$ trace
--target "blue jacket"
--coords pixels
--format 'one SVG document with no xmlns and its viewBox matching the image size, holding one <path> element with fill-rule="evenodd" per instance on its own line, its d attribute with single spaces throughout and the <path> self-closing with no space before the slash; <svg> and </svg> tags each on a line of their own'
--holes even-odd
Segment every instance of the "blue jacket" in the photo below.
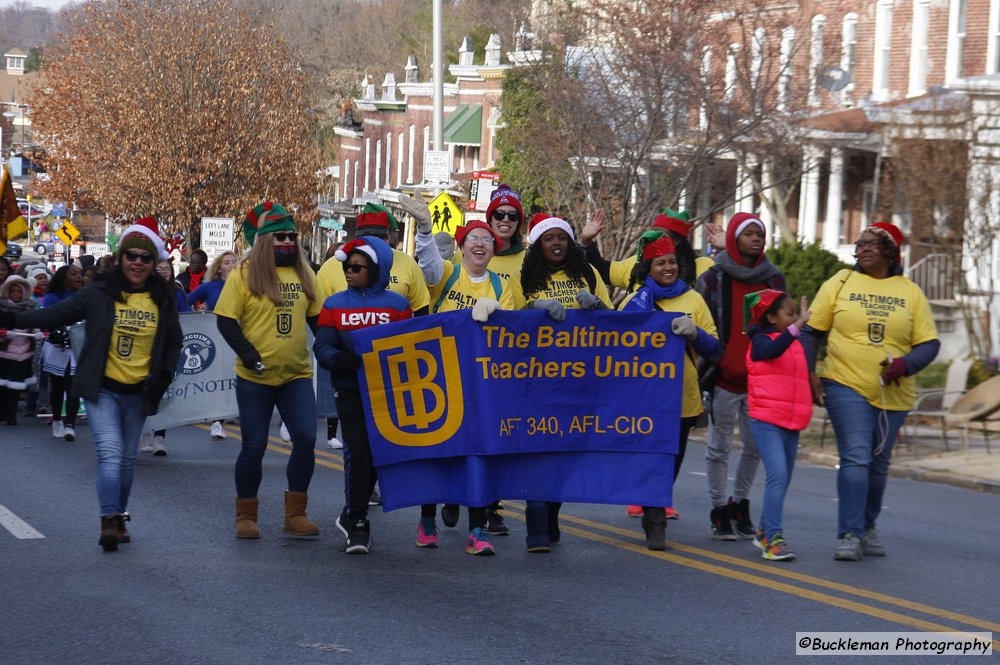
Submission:
<svg viewBox="0 0 1000 665">
<path fill-rule="evenodd" d="M 364 236 L 360 238 L 372 246 L 378 258 L 377 270 L 378 274 L 373 286 L 362 289 L 350 287 L 327 298 L 320 313 L 314 345 L 314 352 L 319 364 L 330 371 L 332 384 L 335 389 L 358 391 L 356 360 L 351 337 L 351 331 L 400 320 L 412 318 L 412 311 L 406 297 L 388 290 L 389 279 L 393 256 L 391 247 L 381 239 Z"/>
</svg>

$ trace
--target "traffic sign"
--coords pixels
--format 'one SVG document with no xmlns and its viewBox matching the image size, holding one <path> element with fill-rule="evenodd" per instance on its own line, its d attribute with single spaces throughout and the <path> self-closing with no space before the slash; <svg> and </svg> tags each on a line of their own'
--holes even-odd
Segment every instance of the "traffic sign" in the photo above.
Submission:
<svg viewBox="0 0 1000 665">
<path fill-rule="evenodd" d="M 209 264 L 221 253 L 234 249 L 234 218 L 217 218 L 203 217 L 201 221 L 201 241 L 200 248 L 205 251 Z"/>
<path fill-rule="evenodd" d="M 54 234 L 58 239 L 68 246 L 72 245 L 80 235 L 80 231 L 66 219 L 59 228 L 55 229 Z"/>
<path fill-rule="evenodd" d="M 446 192 L 442 192 L 432 200 L 428 206 L 431 213 L 432 227 L 432 232 L 436 232 L 445 231 L 454 236 L 455 231 L 463 222 L 463 216 L 459 207 Z"/>
<path fill-rule="evenodd" d="M 449 151 L 439 151 L 429 150 L 424 153 L 423 174 L 423 178 L 424 182 L 433 183 L 445 183 L 450 181 L 451 175 L 451 157 Z"/>
</svg>

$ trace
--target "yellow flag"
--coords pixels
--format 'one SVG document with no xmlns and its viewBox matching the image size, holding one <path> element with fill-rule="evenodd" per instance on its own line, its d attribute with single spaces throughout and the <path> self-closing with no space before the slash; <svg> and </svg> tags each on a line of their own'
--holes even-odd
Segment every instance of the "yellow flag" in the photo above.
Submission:
<svg viewBox="0 0 1000 665">
<path fill-rule="evenodd" d="M 21 215 L 17 204 L 16 197 L 6 163 L 3 167 L 2 178 L 0 182 L 0 255 L 6 253 L 6 240 L 17 237 L 27 232 L 27 222 Z"/>
</svg>

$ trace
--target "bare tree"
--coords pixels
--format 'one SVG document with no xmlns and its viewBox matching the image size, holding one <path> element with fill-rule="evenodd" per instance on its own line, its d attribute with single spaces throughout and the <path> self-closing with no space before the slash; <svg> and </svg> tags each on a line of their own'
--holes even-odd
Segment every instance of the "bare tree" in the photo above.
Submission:
<svg viewBox="0 0 1000 665">
<path fill-rule="evenodd" d="M 315 188 L 316 160 L 302 77 L 292 49 L 269 24 L 231 0 L 113 0 L 84 6 L 71 33 L 48 52 L 43 87 L 32 96 L 33 124 L 46 145 L 52 179 L 45 192 L 52 198 L 98 206 L 116 216 L 158 215 L 166 230 L 188 231 L 201 216 L 236 216 L 265 198 L 273 198 L 307 214 Z"/>
</svg>

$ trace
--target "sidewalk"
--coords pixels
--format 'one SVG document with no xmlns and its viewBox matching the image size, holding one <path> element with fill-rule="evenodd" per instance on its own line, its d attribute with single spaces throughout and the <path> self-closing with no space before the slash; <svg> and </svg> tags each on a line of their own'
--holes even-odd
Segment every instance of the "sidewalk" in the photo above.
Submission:
<svg viewBox="0 0 1000 665">
<path fill-rule="evenodd" d="M 916 426 L 914 437 L 898 440 L 894 448 L 889 473 L 893 476 L 952 485 L 964 488 L 1000 494 L 1000 434 L 993 432 L 990 441 L 992 454 L 987 452 L 986 442 L 982 434 L 974 433 L 970 435 L 970 445 L 968 453 L 962 452 L 962 433 L 958 429 L 948 432 L 948 444 L 951 450 L 945 450 L 940 439 L 940 430 L 930 427 Z M 821 445 L 820 427 L 811 425 L 802 435 L 798 456 L 798 460 L 834 468 L 839 463 L 832 427 L 827 428 L 825 442 Z M 704 443 L 707 430 L 693 430 L 691 440 Z M 734 447 L 740 445 L 737 434 Z"/>
</svg>

